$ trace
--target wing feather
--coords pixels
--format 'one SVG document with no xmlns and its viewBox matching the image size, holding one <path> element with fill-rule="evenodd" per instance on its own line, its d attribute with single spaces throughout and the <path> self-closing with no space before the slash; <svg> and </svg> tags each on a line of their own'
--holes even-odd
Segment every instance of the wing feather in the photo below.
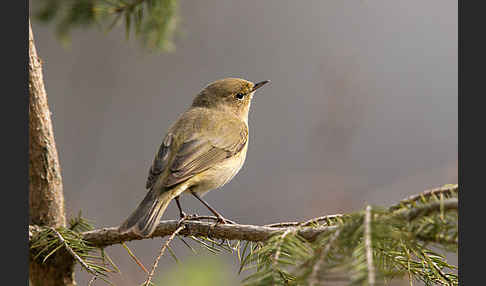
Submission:
<svg viewBox="0 0 486 286">
<path fill-rule="evenodd" d="M 155 157 L 152 165 L 149 170 L 149 174 L 146 183 L 146 189 L 151 189 L 159 175 L 163 172 L 167 165 L 170 156 L 169 155 L 170 147 L 173 141 L 173 135 L 169 132 L 164 139 Z"/>
<path fill-rule="evenodd" d="M 201 172 L 210 168 L 216 164 L 240 152 L 246 144 L 248 136 L 248 128 L 241 120 L 224 118 L 227 122 L 222 125 L 224 130 L 214 125 L 202 126 L 195 126 L 194 121 L 185 121 L 183 117 L 179 127 L 176 123 L 175 129 L 185 130 L 184 135 L 191 134 L 186 139 L 179 137 L 182 142 L 176 145 L 174 138 L 176 136 L 169 132 L 160 148 L 149 171 L 146 187 L 151 188 L 168 167 L 168 171 L 162 183 L 164 186 L 169 187 L 182 182 Z"/>
</svg>

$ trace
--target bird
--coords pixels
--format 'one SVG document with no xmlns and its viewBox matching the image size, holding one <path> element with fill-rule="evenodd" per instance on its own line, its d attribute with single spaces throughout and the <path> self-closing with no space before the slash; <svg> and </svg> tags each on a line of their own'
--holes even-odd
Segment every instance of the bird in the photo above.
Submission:
<svg viewBox="0 0 486 286">
<path fill-rule="evenodd" d="M 209 209 L 217 218 L 217 223 L 225 224 L 230 222 L 213 208 L 202 198 L 207 192 L 221 187 L 230 181 L 240 170 L 245 162 L 248 145 L 248 117 L 250 106 L 256 90 L 267 84 L 268 80 L 255 83 L 241 78 L 224 78 L 213 82 L 209 84 L 195 96 L 189 108 L 181 114 L 168 130 L 160 146 L 150 167 L 146 185 L 148 192 L 138 206 L 118 228 L 120 233 L 133 232 L 142 237 L 148 237 L 153 233 L 160 219 L 171 201 L 175 199 L 181 219 L 187 216 L 182 210 L 179 199 L 182 194 L 191 194 Z"/>
</svg>

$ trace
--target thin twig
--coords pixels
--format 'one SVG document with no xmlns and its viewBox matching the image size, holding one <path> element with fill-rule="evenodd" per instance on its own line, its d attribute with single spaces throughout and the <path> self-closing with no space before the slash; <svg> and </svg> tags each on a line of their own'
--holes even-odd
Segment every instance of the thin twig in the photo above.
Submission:
<svg viewBox="0 0 486 286">
<path fill-rule="evenodd" d="M 97 275 L 96 271 L 92 270 L 92 268 L 87 265 L 84 261 L 84 260 L 79 257 L 69 246 L 60 233 L 53 228 L 50 228 L 56 235 L 59 239 L 62 244 L 64 244 L 65 247 L 68 251 L 84 268 L 90 273 L 96 276 L 98 276 Z"/>
<path fill-rule="evenodd" d="M 168 239 L 161 249 L 161 250 L 153 265 L 150 273 L 144 285 L 149 286 L 150 284 L 156 268 L 157 268 L 158 263 L 163 254 L 164 254 L 165 250 L 173 239 L 174 239 L 177 234 L 185 228 L 186 227 L 182 224 L 176 229 Z"/>
<path fill-rule="evenodd" d="M 317 285 L 318 281 L 318 273 L 321 268 L 321 266 L 325 259 L 332 246 L 338 237 L 339 237 L 341 229 L 337 229 L 335 233 L 332 236 L 329 241 L 323 249 L 321 247 L 320 252 L 321 252 L 319 255 L 318 260 L 314 265 L 311 273 L 309 276 L 309 286 L 312 286 Z"/>
<path fill-rule="evenodd" d="M 426 260 L 429 265 L 431 265 L 435 272 L 437 272 L 443 279 L 447 281 L 447 283 L 451 283 L 451 281 L 447 276 L 442 270 L 440 267 L 439 268 L 421 248 L 420 250 L 418 250 L 420 255 Z M 447 284 L 450 285 L 452 284 Z"/>
<path fill-rule="evenodd" d="M 409 286 L 413 286 L 413 282 L 411 270 L 411 262 L 412 260 L 409 249 L 404 245 L 403 241 L 401 242 L 402 248 L 406 254 L 407 256 L 407 268 L 406 266 L 409 282 Z"/>
<path fill-rule="evenodd" d="M 277 251 L 275 253 L 272 265 L 275 266 L 278 262 L 279 257 L 281 252 L 281 245 L 282 245 L 285 238 L 289 233 L 294 232 L 295 232 L 295 229 L 289 228 L 280 236 L 279 244 L 278 242 L 277 249 Z"/>
<path fill-rule="evenodd" d="M 440 195 L 444 195 L 448 197 L 452 196 L 460 190 L 458 190 L 458 186 L 459 185 L 456 184 L 452 185 L 446 185 L 438 188 L 427 190 L 419 194 L 413 195 L 400 201 L 400 202 L 390 207 L 389 210 L 393 211 L 400 208 L 405 205 L 410 205 L 422 199 L 427 199 L 432 196 Z"/>
<path fill-rule="evenodd" d="M 365 243 L 366 255 L 368 270 L 368 285 L 371 286 L 375 285 L 375 272 L 373 260 L 372 244 L 371 239 L 371 206 L 367 205 L 365 212 L 364 224 L 365 222 L 365 231 L 364 229 Z"/>
<path fill-rule="evenodd" d="M 421 216 L 426 216 L 434 212 L 438 212 L 442 211 L 442 212 L 450 210 L 458 210 L 458 198 L 451 198 L 443 201 L 439 201 L 430 203 L 425 205 L 421 205 L 409 210 L 403 210 L 395 214 L 402 215 L 406 217 L 410 221 L 411 221 Z"/>
<path fill-rule="evenodd" d="M 142 270 L 147 274 L 149 273 L 147 269 L 146 269 L 142 263 L 133 253 L 124 242 L 121 242 L 122 246 L 126 249 L 129 255 Z"/>
<path fill-rule="evenodd" d="M 270 224 L 264 225 L 267 227 L 282 227 L 301 226 L 307 226 L 324 221 L 330 221 L 328 220 L 339 218 L 345 216 L 341 214 L 332 214 L 334 215 L 320 216 L 322 217 L 313 218 L 303 222 L 285 222 Z"/>
</svg>

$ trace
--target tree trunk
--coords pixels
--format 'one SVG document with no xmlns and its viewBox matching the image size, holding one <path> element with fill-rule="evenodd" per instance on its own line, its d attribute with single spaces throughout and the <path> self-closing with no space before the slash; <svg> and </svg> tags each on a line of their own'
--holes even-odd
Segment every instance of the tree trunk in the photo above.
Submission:
<svg viewBox="0 0 486 286">
<path fill-rule="evenodd" d="M 41 61 L 37 55 L 31 26 L 29 21 L 29 131 L 29 223 L 42 226 L 59 227 L 66 225 L 62 180 L 49 109 L 47 102 L 47 97 L 43 81 Z M 74 259 L 65 251 L 60 251 L 53 257 L 48 259 L 45 263 L 33 261 L 31 256 L 29 267 L 29 278 L 33 286 L 42 285 L 48 286 L 61 285 L 76 285 L 74 278 Z"/>
</svg>

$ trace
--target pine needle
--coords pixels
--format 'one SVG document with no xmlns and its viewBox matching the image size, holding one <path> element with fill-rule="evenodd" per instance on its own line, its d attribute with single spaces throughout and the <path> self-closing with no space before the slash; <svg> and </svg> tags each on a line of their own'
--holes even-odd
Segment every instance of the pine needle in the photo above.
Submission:
<svg viewBox="0 0 486 286">
<path fill-rule="evenodd" d="M 149 274 L 148 270 L 146 269 L 142 263 L 133 253 L 123 241 L 121 244 L 127 251 L 129 255 L 142 270 L 147 274 Z"/>
</svg>

